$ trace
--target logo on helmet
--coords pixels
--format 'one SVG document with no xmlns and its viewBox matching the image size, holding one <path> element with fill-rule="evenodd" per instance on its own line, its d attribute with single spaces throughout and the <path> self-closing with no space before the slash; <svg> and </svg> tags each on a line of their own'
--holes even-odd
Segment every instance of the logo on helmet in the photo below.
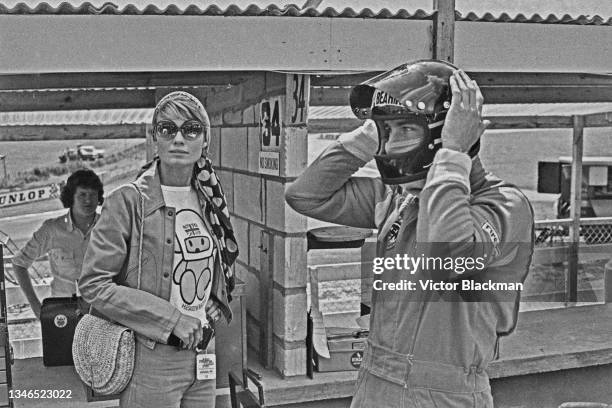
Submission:
<svg viewBox="0 0 612 408">
<path fill-rule="evenodd" d="M 376 90 L 373 96 L 372 101 L 372 107 L 386 105 L 394 105 L 401 106 L 400 101 L 396 98 L 381 90 Z"/>
</svg>

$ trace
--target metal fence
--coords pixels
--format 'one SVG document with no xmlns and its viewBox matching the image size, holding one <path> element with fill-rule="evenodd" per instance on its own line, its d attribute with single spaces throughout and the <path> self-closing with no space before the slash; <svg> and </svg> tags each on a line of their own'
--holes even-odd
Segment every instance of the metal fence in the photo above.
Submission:
<svg viewBox="0 0 612 408">
<path fill-rule="evenodd" d="M 572 219 L 558 219 L 554 220 L 543 220 L 535 222 L 536 236 L 536 247 L 561 246 L 570 242 L 569 228 L 572 223 Z M 612 217 L 599 217 L 595 218 L 580 218 L 580 243 L 589 245 L 596 244 L 608 244 L 612 243 Z"/>
</svg>

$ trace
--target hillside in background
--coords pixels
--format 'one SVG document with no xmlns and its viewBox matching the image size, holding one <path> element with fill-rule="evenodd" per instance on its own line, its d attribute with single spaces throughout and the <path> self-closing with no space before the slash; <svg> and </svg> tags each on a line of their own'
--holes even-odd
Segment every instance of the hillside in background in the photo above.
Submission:
<svg viewBox="0 0 612 408">
<path fill-rule="evenodd" d="M 124 167 L 127 172 L 138 168 L 144 163 L 145 155 L 144 139 L 90 140 L 69 140 L 14 142 L 0 142 L 0 154 L 5 156 L 7 178 L 0 172 L 0 189 L 20 188 L 47 184 L 64 181 L 69 173 L 81 167 L 89 167 L 98 173 L 120 172 Z M 105 157 L 94 161 L 70 161 L 64 164 L 59 163 L 58 157 L 63 150 L 68 147 L 75 147 L 79 144 L 92 145 L 105 150 Z"/>
</svg>

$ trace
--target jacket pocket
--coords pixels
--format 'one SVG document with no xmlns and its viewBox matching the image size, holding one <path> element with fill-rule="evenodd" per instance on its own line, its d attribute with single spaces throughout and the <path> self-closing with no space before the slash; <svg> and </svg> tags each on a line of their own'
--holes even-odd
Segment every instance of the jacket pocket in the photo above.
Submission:
<svg viewBox="0 0 612 408">
<path fill-rule="evenodd" d="M 430 390 L 425 388 L 415 388 L 413 394 L 413 398 L 415 398 L 415 404 L 420 408 L 442 408 L 446 407 L 465 408 L 484 408 L 487 406 L 476 405 L 476 399 L 474 393 L 448 393 Z"/>
<path fill-rule="evenodd" d="M 365 371 L 361 380 L 359 386 L 354 395 L 351 407 L 368 408 L 413 408 L 406 405 L 405 396 L 407 389 L 402 386 L 386 380 L 375 375 L 370 372 Z"/>
</svg>

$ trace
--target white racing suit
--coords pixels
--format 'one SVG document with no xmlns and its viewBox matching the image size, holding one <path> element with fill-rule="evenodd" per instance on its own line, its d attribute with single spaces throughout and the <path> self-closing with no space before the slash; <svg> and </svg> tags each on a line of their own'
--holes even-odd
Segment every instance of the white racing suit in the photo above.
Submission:
<svg viewBox="0 0 612 408">
<path fill-rule="evenodd" d="M 373 290 L 369 338 L 351 407 L 435 408 L 450 407 L 493 407 L 493 402 L 486 367 L 496 357 L 499 337 L 511 333 L 517 322 L 520 290 L 493 291 L 427 290 L 421 288 L 418 280 L 457 282 L 464 280 L 482 282 L 522 283 L 526 277 L 533 252 L 533 212 L 527 199 L 517 188 L 485 172 L 478 158 L 472 159 L 466 154 L 442 148 L 437 152 L 417 201 L 400 188 L 383 184 L 379 178 L 350 177 L 371 158 L 377 143 L 360 128 L 345 135 L 324 151 L 286 191 L 287 202 L 298 212 L 321 220 L 357 227 L 378 229 L 377 257 L 392 258 L 405 256 L 421 257 L 433 255 L 479 259 L 483 268 L 472 268 L 462 273 L 453 270 L 417 271 L 412 275 L 405 266 L 388 264 L 383 273 L 372 276 L 385 282 L 399 282 L 403 279 L 415 281 L 414 290 Z"/>
</svg>

